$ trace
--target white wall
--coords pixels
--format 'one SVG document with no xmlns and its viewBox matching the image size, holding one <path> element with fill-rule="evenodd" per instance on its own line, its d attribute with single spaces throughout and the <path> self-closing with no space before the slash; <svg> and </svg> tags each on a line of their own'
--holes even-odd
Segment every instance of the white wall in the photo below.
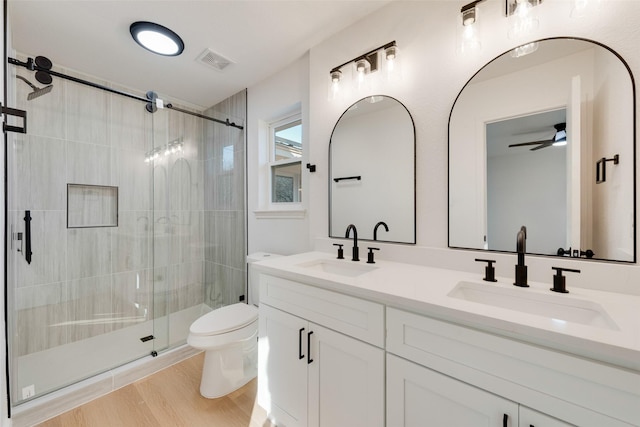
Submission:
<svg viewBox="0 0 640 427">
<path fill-rule="evenodd" d="M 488 248 L 495 250 L 514 251 L 516 246 L 516 234 L 522 225 L 526 226 L 527 231 L 526 252 L 531 253 L 555 255 L 559 247 L 566 248 L 566 219 L 567 213 L 566 190 L 566 147 L 550 147 L 532 152 L 528 150 L 496 156 L 490 156 L 487 160 L 487 208 L 488 212 L 487 227 Z"/>
<path fill-rule="evenodd" d="M 311 194 L 308 190 L 308 178 L 310 173 L 305 166 L 308 158 L 308 147 L 311 143 L 309 136 L 309 104 L 308 100 L 309 74 L 309 57 L 306 55 L 270 78 L 248 89 L 247 134 L 247 207 L 248 253 L 261 252 L 269 252 L 286 255 L 305 251 L 309 249 L 309 201 Z M 269 167 L 268 125 L 301 109 L 303 128 L 302 187 L 302 203 L 301 210 L 293 212 L 278 210 L 269 204 Z"/>
<path fill-rule="evenodd" d="M 407 107 L 415 120 L 417 145 L 417 246 L 381 244 L 380 258 L 448 267 L 481 272 L 481 267 L 472 261 L 481 253 L 470 251 L 455 251 L 447 248 L 447 137 L 449 113 L 459 91 L 472 75 L 488 61 L 527 40 L 514 41 L 506 37 L 509 21 L 503 16 L 501 0 L 487 0 L 480 4 L 482 24 L 482 50 L 478 55 L 460 56 L 456 54 L 456 29 L 459 24 L 461 3 L 453 1 L 395 1 L 356 24 L 311 49 L 309 61 L 309 161 L 318 165 L 318 172 L 308 175 L 308 203 L 310 244 L 306 245 L 297 234 L 281 244 L 282 252 L 290 253 L 312 249 L 333 251 L 333 240 L 327 238 L 328 210 L 328 144 L 333 126 L 344 110 L 363 96 L 359 92 L 335 101 L 328 101 L 328 72 L 334 67 L 369 50 L 393 40 L 398 41 L 403 79 L 391 84 L 378 83 L 370 91 L 395 97 Z M 640 16 L 640 1 L 626 0 L 605 2 L 599 13 L 576 19 L 569 18 L 573 2 L 562 0 L 548 0 L 536 7 L 541 26 L 531 39 L 559 36 L 575 36 L 595 40 L 612 48 L 628 62 L 634 75 L 640 75 L 640 54 L 637 48 L 640 37 L 640 30 L 632 17 Z M 571 286 L 611 289 L 640 294 L 640 269 L 636 266 L 555 259 L 529 256 L 527 260 L 530 280 L 550 282 L 553 265 L 583 269 L 579 280 L 571 280 Z M 249 230 L 250 249 L 265 248 L 274 231 L 254 227 Z M 514 256 L 509 254 L 492 254 L 497 261 L 497 274 L 508 277 L 513 274 Z M 263 107 L 266 101 L 250 91 L 249 104 L 259 101 Z M 278 99 L 289 96 L 290 88 L 281 93 L 276 92 Z M 281 87 L 288 87 L 277 78 L 272 84 Z M 300 229 L 295 220 L 287 220 L 292 228 Z M 261 92 L 268 92 L 265 81 L 260 87 Z"/>
<path fill-rule="evenodd" d="M 633 214 L 632 206 L 620 202 L 633 197 L 632 189 L 620 184 L 633 181 L 633 165 L 632 158 L 625 156 L 623 147 L 627 147 L 632 143 L 621 124 L 631 122 L 632 111 L 618 107 L 632 104 L 631 93 L 627 98 L 621 99 L 613 93 L 621 93 L 618 87 L 625 83 L 626 69 L 609 55 L 604 55 L 595 62 L 602 67 L 597 69 L 594 84 L 594 162 L 602 157 L 611 158 L 616 154 L 621 154 L 619 164 L 615 165 L 611 162 L 606 163 L 606 182 L 595 185 L 595 176 L 591 179 L 594 213 L 593 247 L 598 248 L 597 257 L 627 259 L 633 252 L 633 230 L 628 225 Z"/>
</svg>

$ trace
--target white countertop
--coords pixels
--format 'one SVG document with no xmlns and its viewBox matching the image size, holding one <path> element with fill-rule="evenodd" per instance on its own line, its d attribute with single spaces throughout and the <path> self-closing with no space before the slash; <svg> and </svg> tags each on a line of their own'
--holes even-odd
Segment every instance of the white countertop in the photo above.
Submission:
<svg viewBox="0 0 640 427">
<path fill-rule="evenodd" d="M 518 288 L 513 285 L 513 277 L 497 277 L 498 283 L 483 282 L 483 275 L 437 268 L 379 260 L 374 264 L 366 264 L 366 254 L 358 263 L 351 261 L 346 255 L 344 260 L 336 260 L 335 255 L 322 252 L 309 252 L 291 256 L 272 258 L 252 264 L 257 271 L 381 303 L 390 306 L 471 327 L 476 329 L 567 352 L 576 355 L 630 369 L 640 372 L 640 297 L 630 295 L 572 287 L 571 282 L 580 280 L 579 275 L 566 274 L 568 295 L 550 292 L 551 283 L 529 282 L 530 288 Z M 556 298 L 567 298 L 583 300 L 599 304 L 610 317 L 617 327 L 613 329 L 557 320 L 549 317 L 519 311 L 518 307 L 504 308 L 447 296 L 462 281 L 484 285 L 500 293 L 502 288 L 513 294 L 513 289 L 533 296 L 552 294 Z M 356 264 L 359 268 L 376 267 L 355 277 L 329 273 L 303 265 L 319 260 L 329 260 L 339 266 L 344 262 L 347 269 Z"/>
</svg>

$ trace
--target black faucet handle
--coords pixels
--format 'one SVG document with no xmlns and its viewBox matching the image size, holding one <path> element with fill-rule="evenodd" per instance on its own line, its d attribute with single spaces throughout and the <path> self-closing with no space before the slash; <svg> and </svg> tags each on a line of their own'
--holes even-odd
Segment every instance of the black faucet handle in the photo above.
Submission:
<svg viewBox="0 0 640 427">
<path fill-rule="evenodd" d="M 562 293 L 570 293 L 566 288 L 566 277 L 563 276 L 562 272 L 569 272 L 580 273 L 580 270 L 574 269 L 555 267 L 551 268 L 557 272 L 553 277 L 553 288 L 549 289 L 552 291 Z"/>
<path fill-rule="evenodd" d="M 478 262 L 485 262 L 488 264 L 485 268 L 485 276 L 482 280 L 492 282 L 498 282 L 495 278 L 495 269 L 493 265 L 496 261 L 494 260 L 484 259 L 480 259 L 476 258 L 475 261 Z"/>
<path fill-rule="evenodd" d="M 586 256 L 586 258 L 590 259 L 594 257 L 595 255 L 595 253 L 590 249 L 585 250 L 587 251 L 580 251 L 580 256 Z"/>
<path fill-rule="evenodd" d="M 374 257 L 374 250 L 378 251 L 381 249 L 374 247 L 368 247 L 369 251 L 368 254 L 367 263 L 373 264 L 374 262 L 375 264 Z"/>
<path fill-rule="evenodd" d="M 333 244 L 333 246 L 337 246 L 338 248 L 338 252 L 337 259 L 344 259 L 344 257 L 343 244 Z"/>
</svg>

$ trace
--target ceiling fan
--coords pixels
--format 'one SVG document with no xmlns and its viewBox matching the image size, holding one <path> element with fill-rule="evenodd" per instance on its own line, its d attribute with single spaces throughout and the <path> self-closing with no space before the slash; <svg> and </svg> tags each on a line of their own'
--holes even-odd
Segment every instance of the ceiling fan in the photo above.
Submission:
<svg viewBox="0 0 640 427">
<path fill-rule="evenodd" d="M 529 151 L 533 151 L 545 148 L 554 145 L 566 145 L 566 123 L 559 123 L 554 125 L 555 131 L 554 135 L 550 139 L 544 140 L 534 141 L 521 143 L 511 144 L 507 147 L 515 147 L 537 145 Z"/>
</svg>

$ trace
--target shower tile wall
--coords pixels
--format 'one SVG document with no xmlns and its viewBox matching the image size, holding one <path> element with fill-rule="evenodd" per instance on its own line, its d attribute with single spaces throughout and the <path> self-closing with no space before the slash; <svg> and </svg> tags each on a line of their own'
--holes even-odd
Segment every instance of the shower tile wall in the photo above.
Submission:
<svg viewBox="0 0 640 427">
<path fill-rule="evenodd" d="M 245 180 L 245 144 L 244 131 L 234 128 L 208 122 L 205 128 L 204 165 L 204 186 L 205 276 L 205 303 L 213 308 L 238 302 L 241 295 L 246 295 L 246 245 Z M 227 118 L 239 125 L 245 125 L 247 90 L 240 92 L 206 111 L 206 115 L 223 120 Z"/>
<path fill-rule="evenodd" d="M 9 196 L 11 232 L 24 232 L 24 210 L 31 210 L 33 258 L 31 265 L 27 264 L 16 240 L 9 241 L 9 283 L 13 285 L 11 297 L 15 303 L 14 315 L 10 320 L 13 332 L 12 353 L 16 357 L 98 335 L 131 325 L 142 319 L 151 321 L 154 311 L 154 280 L 157 280 L 155 313 L 162 315 L 203 303 L 204 245 L 204 209 L 202 141 L 205 128 L 199 119 L 164 110 L 152 115 L 146 112 L 143 103 L 54 77 L 54 88 L 50 93 L 30 101 L 26 101 L 30 88 L 17 79 L 15 107 L 28 110 L 28 135 L 11 134 Z M 118 227 L 66 229 L 66 183 L 117 186 L 119 191 Z M 183 138 L 185 152 L 167 157 L 154 164 L 145 163 L 145 154 L 154 145 L 161 145 L 176 138 Z M 56 70 L 105 85 L 109 83 L 61 69 Z M 33 74 L 17 66 L 14 71 L 35 83 Z"/>
</svg>

